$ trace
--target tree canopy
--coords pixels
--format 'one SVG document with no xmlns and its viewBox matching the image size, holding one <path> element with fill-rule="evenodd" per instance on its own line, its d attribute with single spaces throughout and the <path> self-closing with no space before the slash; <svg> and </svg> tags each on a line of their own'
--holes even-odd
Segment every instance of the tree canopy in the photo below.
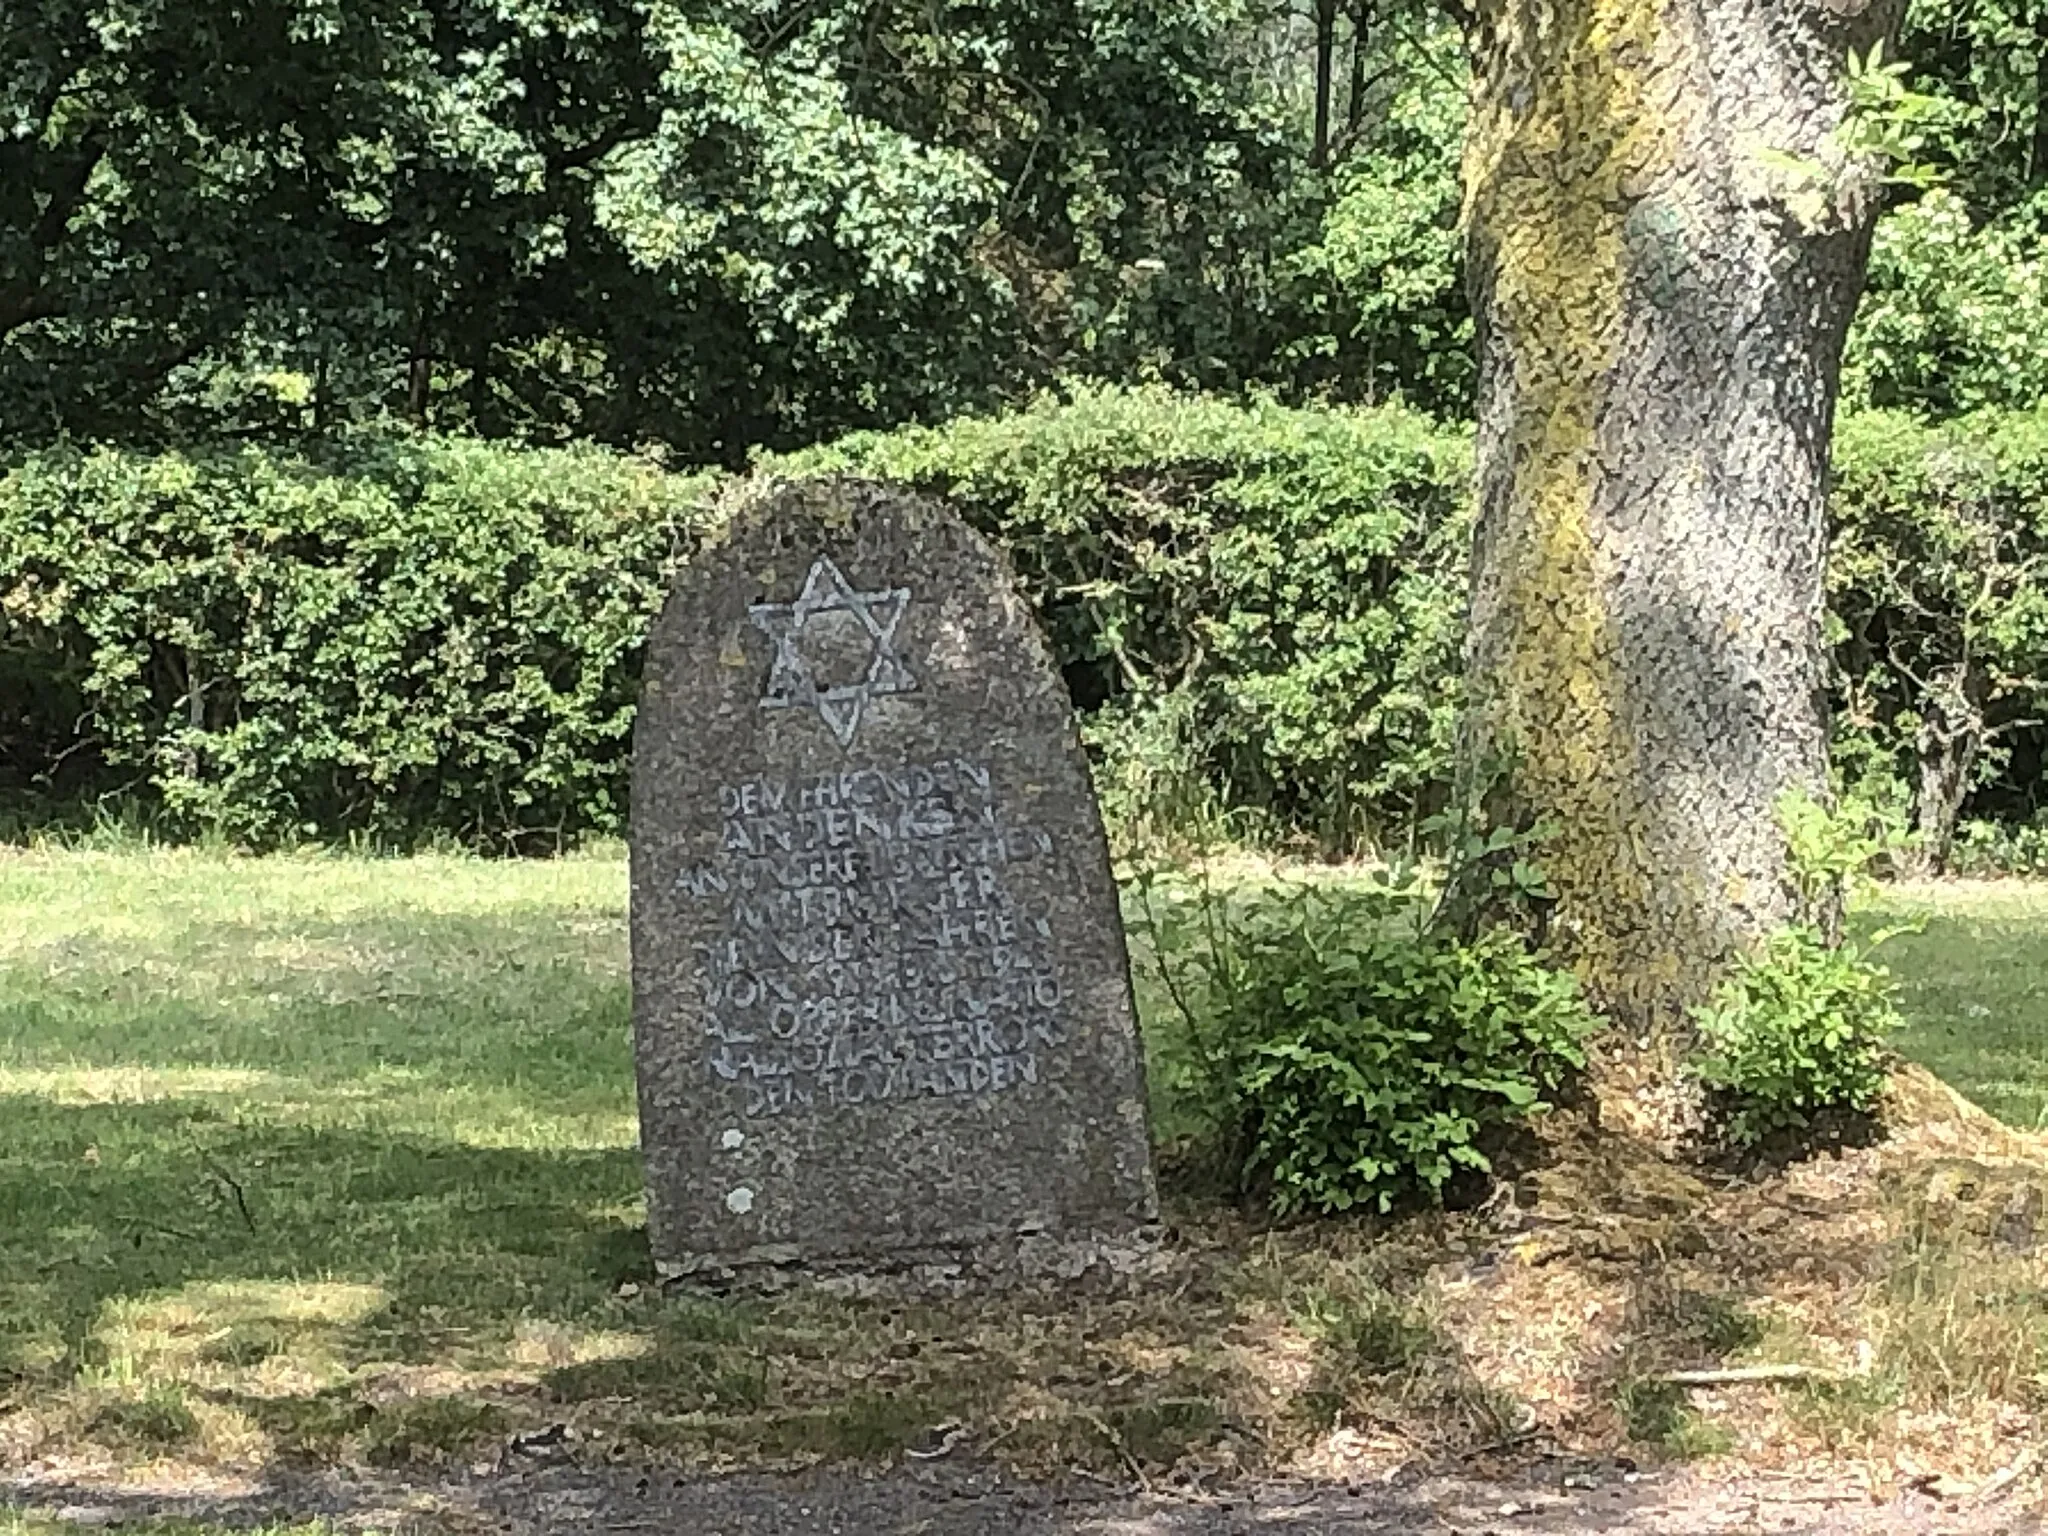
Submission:
<svg viewBox="0 0 2048 1536">
<path fill-rule="evenodd" d="M 1005 0 L 989 5 L 718 0 L 235 0 L 35 0 L 0 21 L 11 69 L 0 87 L 0 417 L 8 437 L 296 434 L 382 413 L 490 435 L 665 445 L 690 462 L 741 462 L 747 453 L 1018 398 L 1064 376 L 1333 399 L 1401 398 L 1455 416 L 1471 383 L 1454 230 L 1462 65 L 1453 27 L 1413 0 L 1379 0 L 1298 14 L 1269 0 Z"/>
</svg>

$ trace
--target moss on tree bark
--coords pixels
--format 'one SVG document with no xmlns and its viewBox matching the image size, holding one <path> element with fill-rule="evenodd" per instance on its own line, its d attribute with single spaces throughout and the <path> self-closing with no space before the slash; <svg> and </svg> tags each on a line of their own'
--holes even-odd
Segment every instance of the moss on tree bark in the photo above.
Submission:
<svg viewBox="0 0 2048 1536">
<path fill-rule="evenodd" d="M 1689 1043 L 1687 1016 L 1735 955 L 1793 914 L 1777 802 L 1788 789 L 1824 790 L 1826 741 L 1821 620 L 1826 466 L 1843 338 L 1862 287 L 1876 179 L 1840 149 L 1847 57 L 1896 29 L 1902 0 L 1487 0 L 1471 19 L 1474 107 L 1464 170 L 1471 279 L 1481 344 L 1478 517 L 1466 662 L 1472 696 L 1460 749 L 1468 794 L 1487 794 L 1494 815 L 1555 828 L 1539 857 L 1557 900 L 1550 929 L 1615 1027 L 1601 1061 L 1602 1101 L 1667 1137 L 1688 1117 L 1676 1069 Z"/>
</svg>

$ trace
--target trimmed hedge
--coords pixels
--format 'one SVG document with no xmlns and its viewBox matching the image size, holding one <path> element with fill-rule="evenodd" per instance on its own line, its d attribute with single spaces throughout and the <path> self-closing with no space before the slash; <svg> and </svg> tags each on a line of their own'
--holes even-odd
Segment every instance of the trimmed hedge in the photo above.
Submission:
<svg viewBox="0 0 2048 1536">
<path fill-rule="evenodd" d="M 619 827 L 640 643 L 674 565 L 705 528 L 716 480 L 674 476 L 600 451 L 534 452 L 459 440 L 375 437 L 313 451 L 54 452 L 23 461 L 0 484 L 0 682 L 23 704 L 0 728 L 14 771 L 0 791 L 134 792 L 160 826 L 256 843 L 355 835 L 395 845 L 446 835 L 485 849 L 545 846 Z M 880 474 L 946 493 L 1011 552 L 1054 642 L 1131 813 L 1155 810 L 1161 783 L 1268 814 L 1338 845 L 1406 815 L 1440 778 L 1449 751 L 1466 446 L 1408 411 L 1290 412 L 1139 391 L 1087 393 L 1014 416 L 871 437 L 763 466 L 780 474 Z"/>
<path fill-rule="evenodd" d="M 1348 848 L 1408 826 L 1442 791 L 1451 748 L 1468 532 L 1469 440 L 1401 407 L 1318 410 L 1235 404 L 1147 389 L 1086 391 L 1006 416 L 853 438 L 769 465 L 780 473 L 850 473 L 897 480 L 950 499 L 1012 556 L 1103 752 L 1103 793 L 1126 823 L 1147 813 L 1171 823 L 1207 806 L 1253 812 L 1267 830 L 1305 834 L 1326 848 Z"/>
<path fill-rule="evenodd" d="M 247 447 L 147 454 L 108 449 L 45 451 L 0 476 L 0 816 L 29 802 L 114 796 L 175 833 L 217 832 L 251 844 L 355 836 L 398 846 L 445 836 L 495 851 L 543 847 L 620 829 L 641 643 L 673 569 L 704 533 L 718 482 L 594 450 L 538 451 L 443 438 L 369 436 L 294 452 Z M 894 478 L 949 497 L 1008 550 L 1056 646 L 1100 757 L 1105 798 L 1128 827 L 1250 809 L 1266 830 L 1337 851 L 1401 835 L 1440 799 L 1449 758 L 1466 544 L 1469 440 L 1400 409 L 1310 411 L 1192 399 L 1157 390 L 1096 390 L 1005 416 L 853 439 L 761 466 L 778 474 L 858 473 Z M 2048 413 L 1973 417 L 1937 429 L 1882 414 L 1845 419 L 1838 436 L 1833 586 L 1843 762 L 1861 779 L 1903 799 L 1920 780 L 1946 678 L 1983 706 L 1962 815 L 2023 821 L 2039 809 L 2048 680 Z"/>
<path fill-rule="evenodd" d="M 367 438 L 301 454 L 253 449 L 137 454 L 107 449 L 47 452 L 15 465 L 0 489 L 0 696 L 22 702 L 0 722 L 14 792 L 42 787 L 62 796 L 133 789 L 171 831 L 210 831 L 251 843 L 357 834 L 384 843 L 443 835 L 499 850 L 545 846 L 623 825 L 627 750 L 642 639 L 673 567 L 695 538 L 706 484 L 597 451 L 528 451 L 452 439 Z"/>
</svg>

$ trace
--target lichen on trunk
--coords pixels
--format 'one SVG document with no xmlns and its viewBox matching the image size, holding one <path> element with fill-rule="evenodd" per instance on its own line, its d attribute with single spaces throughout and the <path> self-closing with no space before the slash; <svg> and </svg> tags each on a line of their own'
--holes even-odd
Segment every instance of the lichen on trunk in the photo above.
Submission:
<svg viewBox="0 0 2048 1536">
<path fill-rule="evenodd" d="M 1838 148 L 1846 56 L 1895 28 L 1900 0 L 1484 0 L 1470 30 L 1475 96 L 1464 171 L 1471 279 L 1481 346 L 1478 512 L 1466 661 L 1471 699 L 1459 746 L 1467 794 L 1489 793 L 1493 816 L 1552 828 L 1539 857 L 1557 901 L 1551 930 L 1614 1025 L 1601 1100 L 1667 1137 L 1687 1114 L 1675 1069 L 1689 1042 L 1688 1016 L 1736 954 L 1792 915 L 1778 802 L 1791 789 L 1822 794 L 1826 779 L 1821 626 L 1826 462 L 1843 338 L 1860 288 L 1872 215 L 1871 178 Z"/>
</svg>

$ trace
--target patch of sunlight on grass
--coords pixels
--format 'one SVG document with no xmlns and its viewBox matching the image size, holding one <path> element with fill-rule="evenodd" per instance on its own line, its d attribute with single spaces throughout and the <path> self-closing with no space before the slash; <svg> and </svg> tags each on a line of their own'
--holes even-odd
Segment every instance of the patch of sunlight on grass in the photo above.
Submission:
<svg viewBox="0 0 2048 1536">
<path fill-rule="evenodd" d="M 274 1073 L 236 1069 L 114 1067 L 28 1070 L 0 1067 L 0 1096 L 40 1097 L 61 1105 L 138 1104 L 185 1098 L 240 1095 L 272 1088 L 279 1080 Z"/>
<path fill-rule="evenodd" d="M 653 1341 L 648 1335 L 614 1330 L 583 1330 L 544 1320 L 526 1319 L 516 1325 L 506 1356 L 513 1364 L 540 1369 L 557 1369 L 570 1366 L 641 1359 L 653 1352 Z"/>
<path fill-rule="evenodd" d="M 1905 1024 L 1897 1048 L 2007 1123 L 2022 1129 L 2048 1129 L 2048 918 L 2048 884 L 2002 881 L 1900 885 L 1884 889 L 1858 926 L 1870 928 L 1917 920 L 1920 931 L 1899 934 L 1877 952 L 1896 977 Z"/>
<path fill-rule="evenodd" d="M 295 1374 L 330 1378 L 347 1373 L 341 1363 L 344 1331 L 357 1327 L 390 1301 L 384 1288 L 359 1282 L 195 1281 L 166 1294 L 110 1300 L 90 1338 L 108 1379 L 123 1382 L 162 1380 L 177 1376 L 194 1381 L 238 1379 L 245 1369 L 280 1359 L 291 1361 Z"/>
</svg>

